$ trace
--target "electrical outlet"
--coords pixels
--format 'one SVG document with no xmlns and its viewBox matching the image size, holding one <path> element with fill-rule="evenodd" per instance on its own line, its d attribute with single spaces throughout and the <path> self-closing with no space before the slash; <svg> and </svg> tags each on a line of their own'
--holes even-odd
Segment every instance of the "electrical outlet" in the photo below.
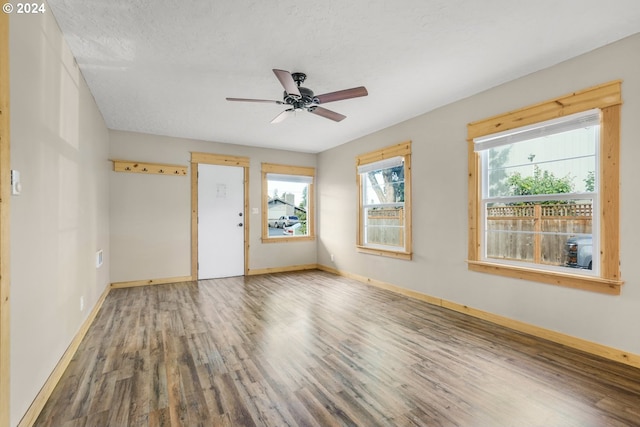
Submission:
<svg viewBox="0 0 640 427">
<path fill-rule="evenodd" d="M 84 309 L 84 298 L 82 295 L 80 298 L 80 311 L 82 312 Z"/>
</svg>

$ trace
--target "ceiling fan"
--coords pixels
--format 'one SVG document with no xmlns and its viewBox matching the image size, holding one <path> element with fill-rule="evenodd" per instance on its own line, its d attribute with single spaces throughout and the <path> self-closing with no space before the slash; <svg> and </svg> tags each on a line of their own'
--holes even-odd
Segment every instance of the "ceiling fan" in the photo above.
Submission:
<svg viewBox="0 0 640 427">
<path fill-rule="evenodd" d="M 346 116 L 322 107 L 319 105 L 357 97 L 367 96 L 368 92 L 364 86 L 357 87 L 319 95 L 314 95 L 313 91 L 300 85 L 306 80 L 306 74 L 299 72 L 290 73 L 289 71 L 274 69 L 272 70 L 285 90 L 282 101 L 273 100 L 238 98 L 225 98 L 229 101 L 268 103 L 287 105 L 289 107 L 282 112 L 271 121 L 271 123 L 277 123 L 282 121 L 295 112 L 305 110 L 309 112 L 334 121 L 339 122 L 347 117 Z"/>
</svg>

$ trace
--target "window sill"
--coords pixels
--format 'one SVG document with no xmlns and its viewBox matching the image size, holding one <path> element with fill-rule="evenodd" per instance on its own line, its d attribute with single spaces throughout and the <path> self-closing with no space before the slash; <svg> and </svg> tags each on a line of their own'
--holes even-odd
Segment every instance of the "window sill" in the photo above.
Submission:
<svg viewBox="0 0 640 427">
<path fill-rule="evenodd" d="M 273 237 L 269 238 L 263 237 L 262 239 L 262 243 L 278 243 L 291 242 L 308 241 L 312 241 L 316 239 L 316 237 L 314 236 L 301 236 L 299 237 Z"/>
<path fill-rule="evenodd" d="M 614 280 L 597 277 L 579 275 L 575 274 L 544 271 L 532 268 L 519 267 L 487 262 L 481 261 L 467 260 L 469 270 L 484 273 L 499 275 L 514 278 L 539 282 L 561 286 L 614 295 L 620 295 L 620 289 L 624 282 L 619 280 Z"/>
<path fill-rule="evenodd" d="M 408 252 L 396 251 L 377 249 L 357 245 L 356 248 L 358 252 L 387 257 L 400 259 L 411 260 L 412 258 L 412 253 Z"/>
</svg>

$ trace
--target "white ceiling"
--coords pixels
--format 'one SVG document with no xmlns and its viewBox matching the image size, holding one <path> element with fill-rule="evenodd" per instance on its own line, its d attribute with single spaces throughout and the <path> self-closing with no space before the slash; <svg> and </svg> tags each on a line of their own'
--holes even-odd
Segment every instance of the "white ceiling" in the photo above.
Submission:
<svg viewBox="0 0 640 427">
<path fill-rule="evenodd" d="M 640 1 L 636 0 L 302 0 L 49 0 L 50 6 L 76 58 L 109 128 L 196 139 L 309 152 L 322 151 L 612 42 L 640 31 Z M 283 90 L 271 69 L 305 72 L 308 77 L 304 85 L 318 94 L 365 85 L 370 96 L 322 105 L 348 117 L 339 123 L 304 112 L 275 125 L 269 122 L 284 109 L 282 105 L 229 102 L 224 97 L 255 98 L 281 100 Z"/>
</svg>

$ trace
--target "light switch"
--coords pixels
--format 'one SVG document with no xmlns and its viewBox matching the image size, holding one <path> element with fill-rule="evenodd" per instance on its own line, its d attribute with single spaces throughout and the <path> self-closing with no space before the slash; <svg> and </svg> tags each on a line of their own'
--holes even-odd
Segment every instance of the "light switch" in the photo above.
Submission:
<svg viewBox="0 0 640 427">
<path fill-rule="evenodd" d="M 252 214 L 259 214 L 259 208 L 252 208 Z"/>
<path fill-rule="evenodd" d="M 15 170 L 11 170 L 11 194 L 14 195 L 20 195 L 21 193 L 22 186 L 20 180 L 20 175 L 19 171 Z"/>
</svg>

